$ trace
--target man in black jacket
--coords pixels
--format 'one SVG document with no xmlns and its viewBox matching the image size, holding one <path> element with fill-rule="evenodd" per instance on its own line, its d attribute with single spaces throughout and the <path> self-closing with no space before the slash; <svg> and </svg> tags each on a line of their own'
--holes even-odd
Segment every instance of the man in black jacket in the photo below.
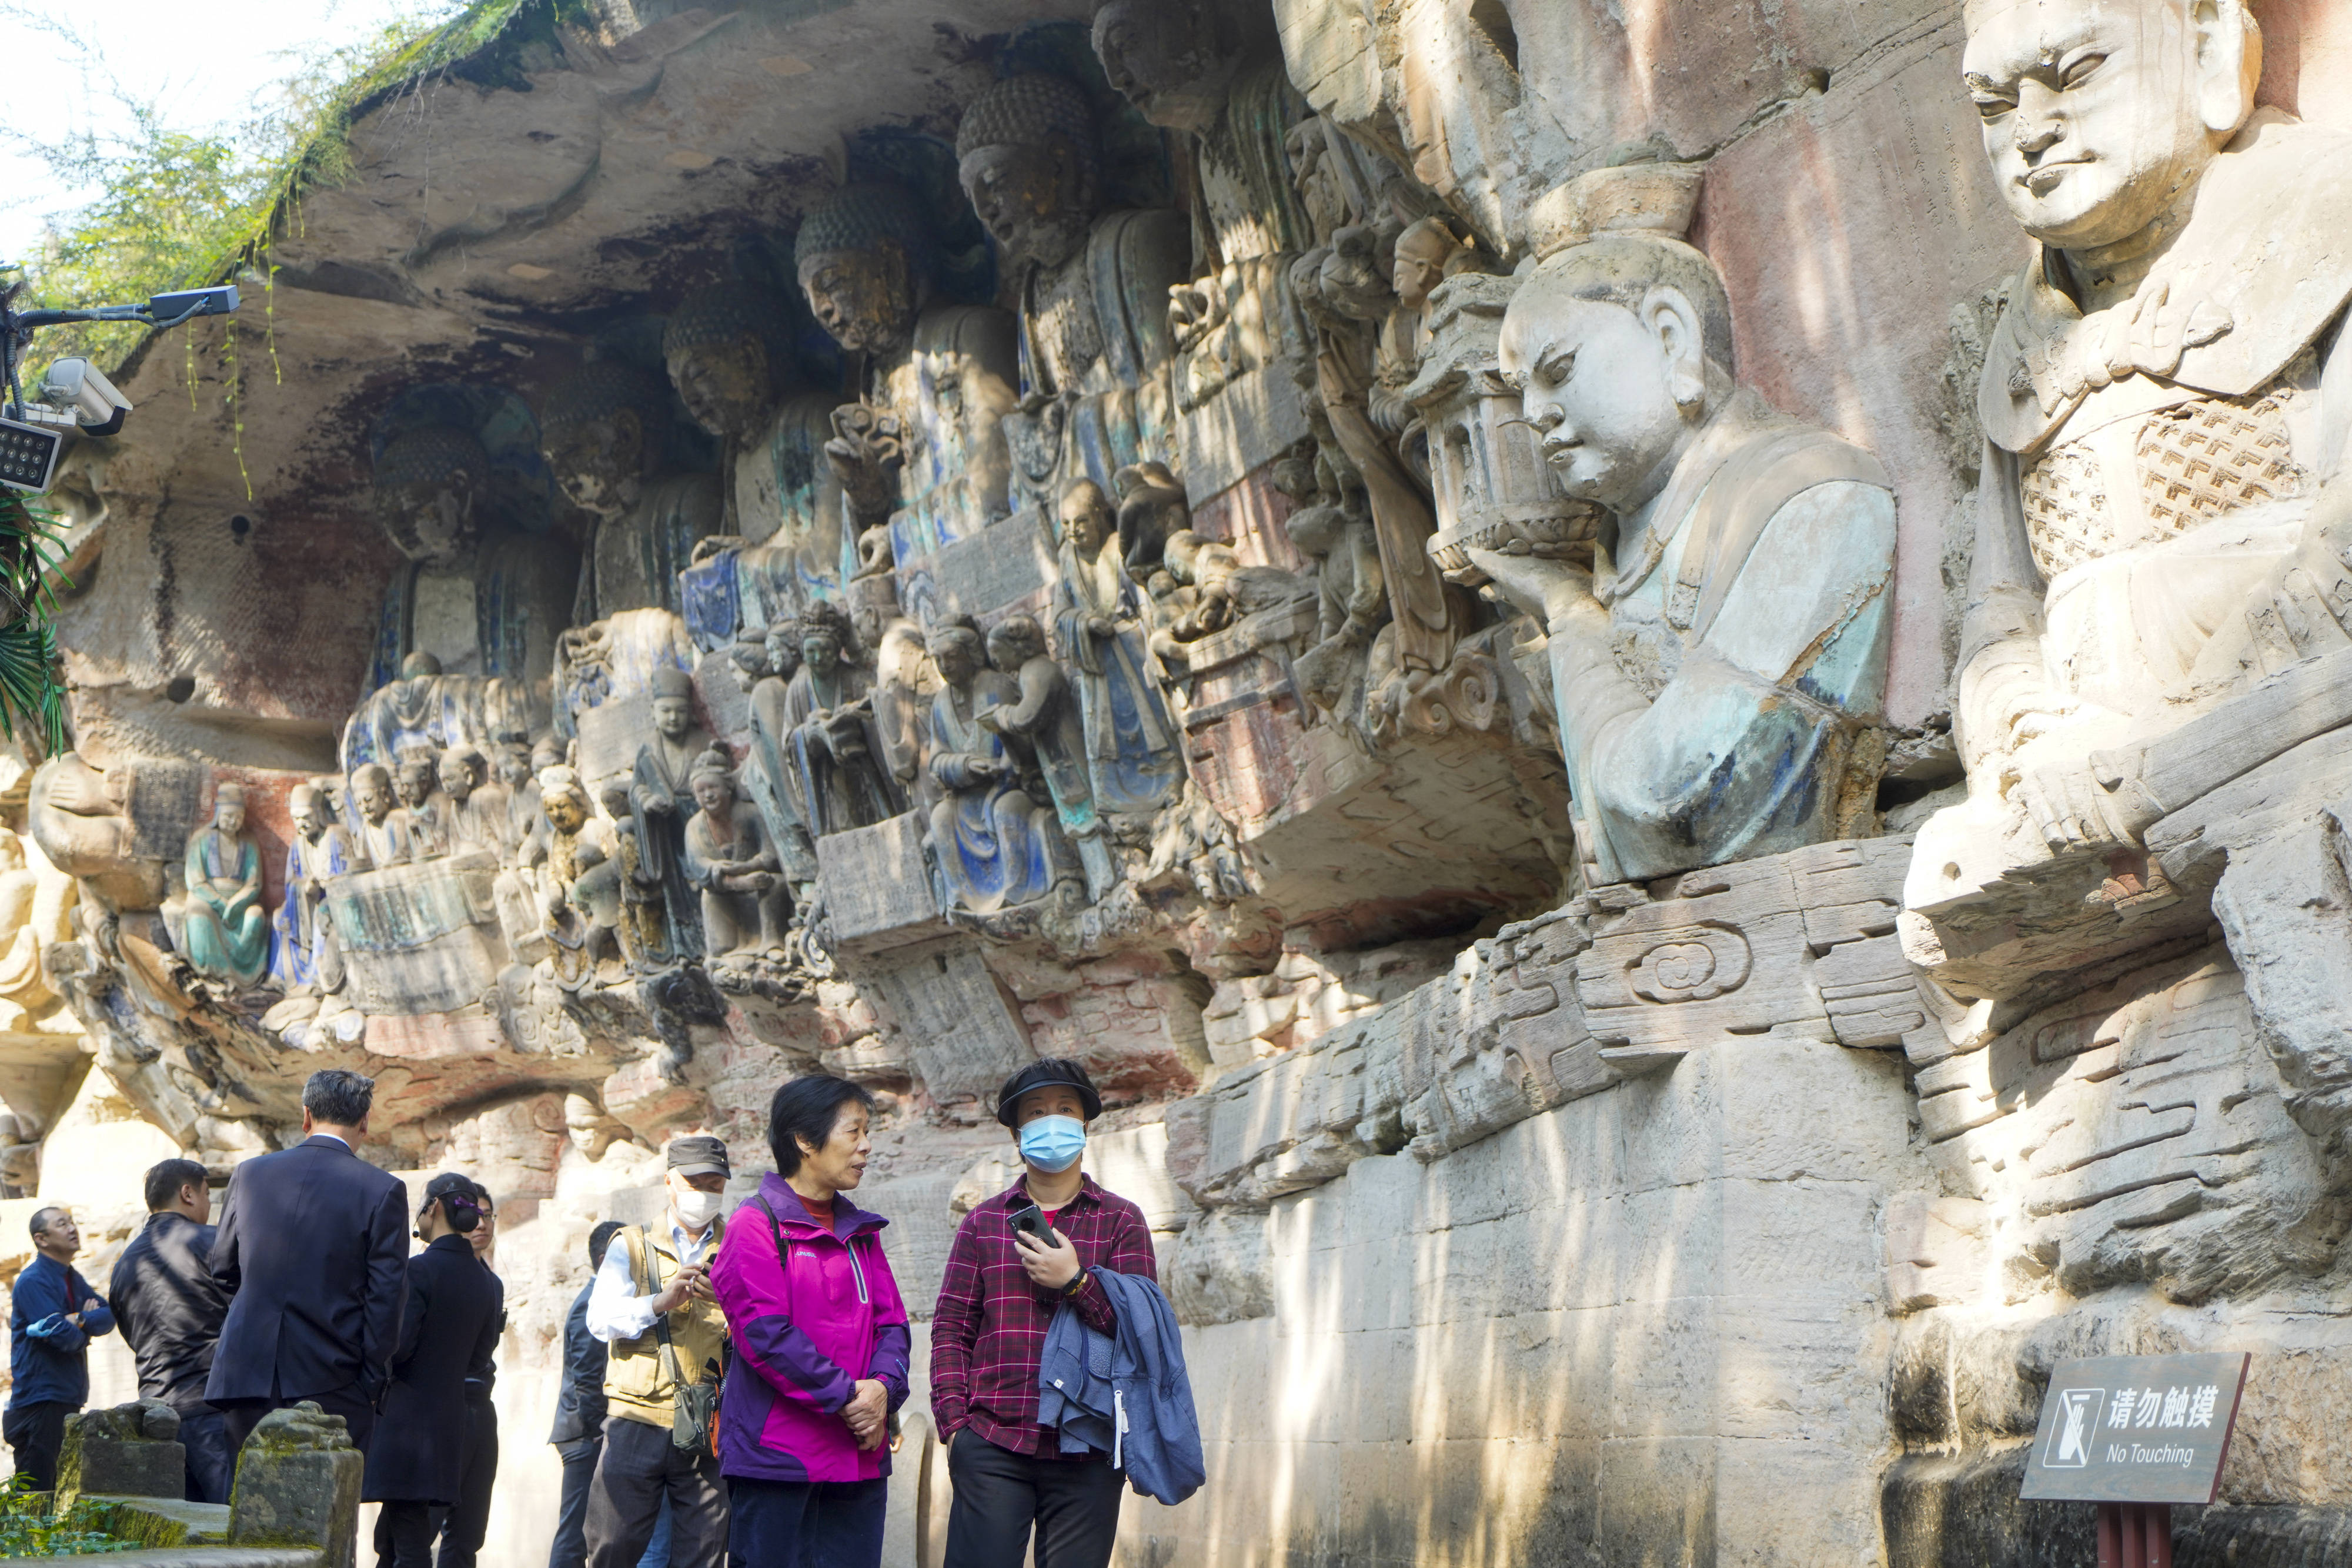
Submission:
<svg viewBox="0 0 2352 1568">
<path fill-rule="evenodd" d="M 464 1388 L 467 1408 L 465 1452 L 459 1494 L 443 1523 L 435 1559 L 436 1568 L 474 1568 L 486 1538 L 499 1455 L 498 1416 L 494 1402 L 496 1366 L 493 1357 L 498 1337 L 505 1329 L 503 1310 L 496 1332 L 467 1369 Z M 466 1237 L 477 1260 L 496 1277 L 493 1261 L 496 1225 L 495 1201 L 488 1189 L 477 1181 L 471 1188 L 479 1211 L 479 1222 Z"/>
<path fill-rule="evenodd" d="M 308 1400 L 345 1419 L 353 1445 L 365 1452 L 400 1330 L 407 1270 L 405 1195 L 400 1180 L 357 1157 L 372 1103 L 373 1081 L 353 1071 L 330 1069 L 312 1073 L 303 1092 L 303 1144 L 243 1162 L 231 1178 L 213 1252 L 213 1274 L 230 1299 L 205 1396 L 226 1416 L 233 1453 L 267 1412 Z"/>
<path fill-rule="evenodd" d="M 135 1354 L 141 1397 L 162 1401 L 181 1414 L 180 1439 L 185 1449 L 187 1500 L 224 1504 L 229 1500 L 235 1464 L 224 1416 L 205 1401 L 205 1390 L 228 1304 L 210 1270 L 215 1235 L 205 1167 L 194 1161 L 174 1158 L 159 1163 L 145 1175 L 144 1194 L 151 1214 L 146 1225 L 125 1249 L 111 1276 L 108 1297 L 119 1329 Z"/>
<path fill-rule="evenodd" d="M 564 1322 L 563 1375 L 550 1441 L 557 1449 L 563 1467 L 559 1516 L 548 1568 L 584 1568 L 586 1554 L 584 1529 L 588 1492 L 601 1452 L 606 1404 L 604 1389 L 608 1360 L 606 1343 L 587 1330 L 586 1314 L 596 1272 L 621 1222 L 608 1219 L 594 1226 L 589 1237 L 590 1279 L 576 1296 Z"/>
<path fill-rule="evenodd" d="M 481 1265 L 467 1238 L 481 1218 L 470 1180 L 447 1173 L 430 1182 L 416 1232 L 428 1245 L 406 1263 L 407 1290 L 401 1332 L 392 1363 L 394 1379 L 384 1397 L 382 1436 L 367 1454 L 362 1500 L 382 1503 L 374 1533 L 378 1568 L 431 1568 L 433 1539 L 440 1521 L 435 1512 L 457 1504 L 461 1493 L 467 1419 L 465 1385 L 468 1369 L 489 1360 L 503 1317 L 503 1287 L 494 1273 Z"/>
</svg>

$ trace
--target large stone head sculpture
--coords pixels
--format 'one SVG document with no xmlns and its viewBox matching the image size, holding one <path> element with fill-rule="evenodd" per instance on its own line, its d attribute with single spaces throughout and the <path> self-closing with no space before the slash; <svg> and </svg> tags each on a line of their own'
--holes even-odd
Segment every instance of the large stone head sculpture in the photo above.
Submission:
<svg viewBox="0 0 2352 1568">
<path fill-rule="evenodd" d="M 794 240 L 795 267 L 799 282 L 818 321 L 847 350 L 878 354 L 906 346 L 930 287 L 934 257 L 929 224 L 913 194 L 899 186 L 879 183 L 858 183 L 846 186 L 807 213 Z"/>
<path fill-rule="evenodd" d="M 1013 261 L 1055 267 L 1075 254 L 1087 235 L 1099 201 L 1100 162 L 1094 114 L 1081 89 L 1066 78 L 1029 72 L 998 82 L 972 100 L 960 126 L 956 143 L 961 185 L 985 226 Z"/>
<path fill-rule="evenodd" d="M 541 418 L 543 451 L 560 487 L 575 505 L 604 517 L 622 517 L 637 502 L 644 480 L 658 461 L 668 425 L 669 389 L 654 377 L 617 362 L 597 361 L 587 364 L 550 389 Z"/>
<path fill-rule="evenodd" d="M 490 463 L 482 444 L 470 434 L 448 425 L 426 425 L 405 432 L 388 443 L 374 467 L 372 507 L 385 533 L 406 559 L 436 566 L 456 563 L 471 549 L 478 538 L 477 501 L 489 479 Z"/>
<path fill-rule="evenodd" d="M 1969 0 L 1963 75 L 1983 122 L 1984 141 L 2004 200 L 2028 234 L 2064 252 L 2095 252 L 2124 244 L 2163 221 L 2168 230 L 2185 220 L 2199 176 L 2252 114 L 2262 57 L 2260 31 L 2242 0 Z"/>
<path fill-rule="evenodd" d="M 698 423 L 711 434 L 730 440 L 744 440 L 758 433 L 792 379 L 793 358 L 786 303 L 767 290 L 731 282 L 705 288 L 687 297 L 667 320 L 662 345 L 668 374 L 680 400 Z"/>
<path fill-rule="evenodd" d="M 1171 4 L 1165 0 L 1113 0 L 1095 15 L 1092 42 L 1110 84 L 1156 127 L 1197 132 L 1208 129 L 1223 101 L 1239 57 L 1238 41 L 1222 6 L 1200 4 Z"/>
<path fill-rule="evenodd" d="M 1525 416 L 1535 431 L 1542 457 L 1569 495 L 1621 514 L 1635 509 L 1657 492 L 1689 442 L 1732 388 L 1733 346 L 1728 298 L 1715 267 L 1701 252 L 1679 241 L 1644 235 L 1603 235 L 1539 263 L 1510 299 L 1497 352 L 1502 373 L 1520 389 Z"/>
</svg>

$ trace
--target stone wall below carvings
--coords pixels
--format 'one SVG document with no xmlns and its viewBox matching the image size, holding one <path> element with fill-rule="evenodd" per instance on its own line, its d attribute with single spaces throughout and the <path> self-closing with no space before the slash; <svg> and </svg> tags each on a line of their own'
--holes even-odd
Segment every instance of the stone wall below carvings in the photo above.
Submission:
<svg viewBox="0 0 2352 1568">
<path fill-rule="evenodd" d="M 1920 1178 L 1908 1149 L 1903 1074 L 1891 1058 L 1812 1040 L 1717 1037 L 1664 1073 L 1544 1112 L 1433 1163 L 1368 1154 L 1330 1182 L 1274 1200 L 1263 1218 L 1222 1210 L 1191 1227 L 1171 1266 L 1180 1301 L 1221 1305 L 1187 1336 L 1214 1483 L 1213 1501 L 1137 1520 L 1170 1560 L 1213 1568 L 1276 1558 L 1297 1565 L 1606 1562 L 1816 1563 L 1874 1561 L 1878 1541 L 1875 1465 L 1888 1440 L 1883 1379 L 1890 1342 L 1871 1239 L 1881 1204 Z"/>
</svg>

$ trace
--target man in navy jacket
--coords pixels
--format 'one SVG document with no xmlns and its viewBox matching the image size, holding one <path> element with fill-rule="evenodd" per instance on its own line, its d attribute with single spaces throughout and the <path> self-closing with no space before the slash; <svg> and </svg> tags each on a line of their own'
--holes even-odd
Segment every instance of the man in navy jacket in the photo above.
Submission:
<svg viewBox="0 0 2352 1568">
<path fill-rule="evenodd" d="M 77 1227 L 67 1210 L 50 1206 L 37 1211 L 29 1224 L 37 1256 L 18 1276 L 12 1292 L 12 1389 L 0 1431 L 15 1453 L 17 1470 L 32 1475 L 39 1490 L 53 1490 L 66 1416 L 83 1408 L 89 1394 L 87 1342 L 113 1329 L 113 1315 L 70 1262 L 81 1248 Z"/>
<path fill-rule="evenodd" d="M 366 1452 L 401 1328 L 408 1261 L 405 1190 L 399 1180 L 356 1156 L 372 1104 L 373 1081 L 345 1070 L 324 1070 L 311 1074 L 303 1093 L 303 1144 L 240 1163 L 228 1186 L 212 1256 L 213 1275 L 231 1300 L 205 1390 L 206 1401 L 226 1414 L 233 1454 L 266 1413 L 307 1400 L 345 1419 L 354 1446 Z"/>
</svg>

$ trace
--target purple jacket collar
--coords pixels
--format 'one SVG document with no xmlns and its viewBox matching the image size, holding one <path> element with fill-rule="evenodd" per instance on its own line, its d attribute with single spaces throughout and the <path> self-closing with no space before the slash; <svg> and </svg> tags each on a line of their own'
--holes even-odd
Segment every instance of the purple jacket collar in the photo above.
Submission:
<svg viewBox="0 0 2352 1568">
<path fill-rule="evenodd" d="M 767 1205 L 781 1227 L 812 1234 L 826 1234 L 824 1227 L 812 1218 L 797 1195 L 783 1177 L 772 1172 L 763 1175 L 758 1195 Z M 890 1223 L 885 1217 L 858 1207 L 846 1192 L 836 1192 L 834 1200 L 834 1224 L 830 1233 L 845 1241 L 862 1231 L 877 1231 Z"/>
</svg>

